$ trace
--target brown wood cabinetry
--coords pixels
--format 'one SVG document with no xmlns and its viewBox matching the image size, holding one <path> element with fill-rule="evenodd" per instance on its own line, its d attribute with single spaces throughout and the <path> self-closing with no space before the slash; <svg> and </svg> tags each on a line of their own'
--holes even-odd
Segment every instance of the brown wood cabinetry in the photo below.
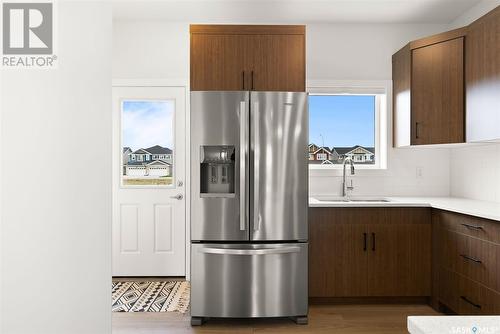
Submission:
<svg viewBox="0 0 500 334">
<path fill-rule="evenodd" d="M 467 141 L 500 140 L 500 34 L 500 6 L 495 9 L 468 26 L 466 40 L 466 79 Z"/>
<path fill-rule="evenodd" d="M 413 145 L 457 143 L 465 141 L 465 116 L 464 107 L 465 103 L 464 86 L 464 38 L 466 30 L 462 28 L 445 33 L 436 35 L 412 42 L 393 55 L 394 133 L 394 147 Z"/>
<path fill-rule="evenodd" d="M 433 306 L 437 307 L 441 304 L 459 314 L 472 314 L 495 315 L 500 314 L 500 245 L 498 241 L 500 230 L 500 223 L 488 220 L 440 210 L 433 210 L 432 216 L 433 228 L 433 241 L 435 256 L 433 256 Z"/>
<path fill-rule="evenodd" d="M 224 25 L 191 25 L 191 90 L 247 90 L 270 91 L 305 91 L 305 26 L 246 26 Z"/>
<path fill-rule="evenodd" d="M 359 297 L 420 297 L 431 295 L 430 287 L 431 254 L 430 248 L 431 237 L 430 210 L 426 208 L 311 208 L 309 216 L 310 244 L 309 295 L 314 298 Z"/>
<path fill-rule="evenodd" d="M 412 64 L 411 115 L 412 124 L 411 135 L 411 145 L 455 143 L 465 142 L 464 121 L 464 38 L 460 37 L 419 48 L 412 50 Z"/>
</svg>

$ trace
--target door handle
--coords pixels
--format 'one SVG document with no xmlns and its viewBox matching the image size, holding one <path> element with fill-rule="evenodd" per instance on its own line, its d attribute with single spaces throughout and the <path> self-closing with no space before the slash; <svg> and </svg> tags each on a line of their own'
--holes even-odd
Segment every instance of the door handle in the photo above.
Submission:
<svg viewBox="0 0 500 334">
<path fill-rule="evenodd" d="M 242 71 L 242 90 L 245 90 L 245 71 Z"/>
<path fill-rule="evenodd" d="M 199 253 L 211 254 L 228 255 L 264 255 L 277 254 L 296 253 L 300 252 L 300 247 L 294 246 L 289 247 L 272 248 L 250 249 L 241 249 L 219 248 L 203 248 L 199 249 Z"/>
<path fill-rule="evenodd" d="M 170 196 L 170 198 L 177 199 L 177 200 L 181 200 L 183 199 L 183 195 L 182 194 L 178 194 L 174 196 Z"/>
<path fill-rule="evenodd" d="M 252 113 L 253 119 L 253 160 L 253 172 L 254 176 L 253 193 L 253 227 L 254 231 L 259 231 L 261 219 L 260 214 L 260 207 L 259 203 L 260 199 L 260 158 L 260 149 L 259 126 L 259 103 L 255 101 L 254 106 Z"/>
<path fill-rule="evenodd" d="M 416 122 L 415 127 L 415 135 L 416 139 L 419 139 L 419 122 Z"/>
<path fill-rule="evenodd" d="M 240 230 L 242 231 L 246 230 L 247 220 L 248 215 L 247 211 L 247 169 L 246 167 L 248 151 L 248 141 L 247 124 L 246 120 L 247 116 L 246 109 L 246 103 L 242 101 L 240 104 L 240 157 L 240 185 L 239 189 L 240 195 Z"/>
</svg>

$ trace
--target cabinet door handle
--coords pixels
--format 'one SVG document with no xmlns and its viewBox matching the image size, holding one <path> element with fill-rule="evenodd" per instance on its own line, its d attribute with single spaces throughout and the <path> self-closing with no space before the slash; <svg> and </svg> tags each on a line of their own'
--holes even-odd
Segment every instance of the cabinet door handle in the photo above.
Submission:
<svg viewBox="0 0 500 334">
<path fill-rule="evenodd" d="M 364 242 L 363 251 L 366 251 L 367 249 L 367 233 L 363 233 Z"/>
<path fill-rule="evenodd" d="M 471 261 L 478 264 L 481 264 L 482 262 L 481 260 L 474 258 L 464 254 L 460 254 L 460 256 L 467 260 Z"/>
<path fill-rule="evenodd" d="M 469 229 L 479 230 L 483 230 L 483 227 L 482 226 L 474 225 L 464 223 L 460 224 L 462 225 Z"/>
<path fill-rule="evenodd" d="M 415 127 L 415 135 L 416 139 L 419 139 L 419 122 L 416 122 Z"/>
<path fill-rule="evenodd" d="M 254 90 L 254 72 L 252 69 L 251 74 L 251 90 Z"/>
<path fill-rule="evenodd" d="M 245 71 L 242 71 L 242 90 L 246 89 L 245 88 Z"/>
<path fill-rule="evenodd" d="M 376 237 L 375 233 L 372 233 L 372 251 L 375 251 L 376 247 Z"/>
<path fill-rule="evenodd" d="M 464 296 L 460 296 L 460 298 L 469 304 L 479 309 L 481 309 L 481 305 L 475 303 L 471 301 L 466 297 Z"/>
</svg>

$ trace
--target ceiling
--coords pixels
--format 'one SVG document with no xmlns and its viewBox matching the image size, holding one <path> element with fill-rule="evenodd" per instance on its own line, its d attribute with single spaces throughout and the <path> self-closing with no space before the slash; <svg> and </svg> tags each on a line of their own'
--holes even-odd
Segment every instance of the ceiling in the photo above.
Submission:
<svg viewBox="0 0 500 334">
<path fill-rule="evenodd" d="M 113 15 L 115 19 L 150 20 L 162 20 L 179 21 L 199 23 L 336 23 L 449 23 L 482 0 L 266 0 L 130 0 L 113 0 Z"/>
</svg>

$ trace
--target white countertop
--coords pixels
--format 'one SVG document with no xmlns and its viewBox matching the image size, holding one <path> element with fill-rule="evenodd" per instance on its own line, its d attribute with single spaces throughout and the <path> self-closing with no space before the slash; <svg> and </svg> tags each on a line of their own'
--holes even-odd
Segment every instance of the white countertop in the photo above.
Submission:
<svg viewBox="0 0 500 334">
<path fill-rule="evenodd" d="M 441 334 L 454 333 L 481 334 L 481 333 L 496 334 L 500 334 L 500 316 L 408 316 L 408 331 L 412 334 Z"/>
<path fill-rule="evenodd" d="M 430 207 L 478 217 L 500 221 L 500 203 L 475 200 L 461 198 L 445 197 L 378 197 L 389 201 L 387 202 L 366 202 L 362 201 L 354 202 L 328 201 L 317 199 L 326 199 L 333 196 L 313 196 L 309 198 L 309 207 Z"/>
</svg>

